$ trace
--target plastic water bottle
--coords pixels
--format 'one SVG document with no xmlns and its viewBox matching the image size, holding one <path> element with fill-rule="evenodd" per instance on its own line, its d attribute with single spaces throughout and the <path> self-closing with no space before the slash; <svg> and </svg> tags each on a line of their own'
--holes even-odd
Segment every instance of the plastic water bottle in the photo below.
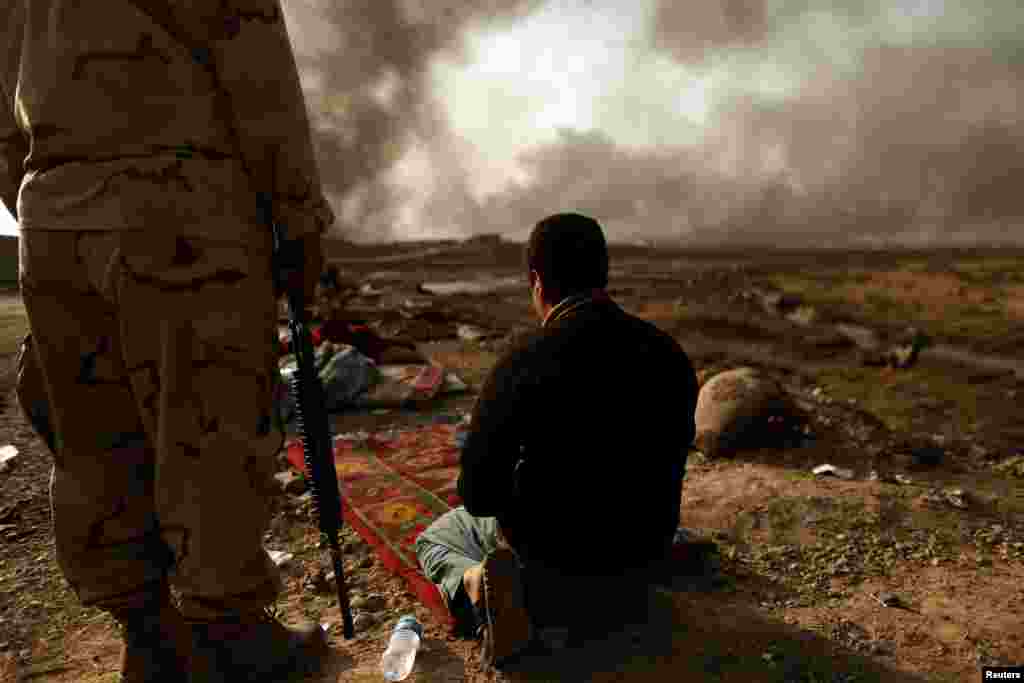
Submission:
<svg viewBox="0 0 1024 683">
<path fill-rule="evenodd" d="M 402 681 L 411 673 L 417 651 L 420 645 L 422 633 L 422 626 L 413 615 L 406 615 L 399 620 L 391 636 L 388 646 L 383 655 L 381 663 L 381 668 L 385 681 Z"/>
</svg>

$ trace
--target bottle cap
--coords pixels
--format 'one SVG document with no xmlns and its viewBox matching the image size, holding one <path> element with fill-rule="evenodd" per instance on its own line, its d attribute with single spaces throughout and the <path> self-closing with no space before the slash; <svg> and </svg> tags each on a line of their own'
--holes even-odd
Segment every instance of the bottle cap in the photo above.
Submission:
<svg viewBox="0 0 1024 683">
<path fill-rule="evenodd" d="M 419 637 L 422 637 L 422 626 L 418 621 L 414 615 L 407 615 L 400 618 L 395 628 L 395 631 L 406 629 L 414 631 Z"/>
</svg>

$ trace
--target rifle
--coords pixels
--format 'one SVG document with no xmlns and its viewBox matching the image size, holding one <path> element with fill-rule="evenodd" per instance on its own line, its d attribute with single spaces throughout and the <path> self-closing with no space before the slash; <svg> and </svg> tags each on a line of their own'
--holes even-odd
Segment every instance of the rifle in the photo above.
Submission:
<svg viewBox="0 0 1024 683">
<path fill-rule="evenodd" d="M 289 252 L 284 227 L 272 220 L 267 195 L 260 195 L 263 219 L 270 224 L 273 240 L 274 277 L 276 281 L 276 291 L 285 291 L 288 304 L 288 325 L 297 363 L 297 369 L 290 382 L 296 405 L 297 422 L 300 430 L 306 468 L 311 480 L 314 505 L 318 515 L 321 534 L 326 537 L 332 556 L 339 606 L 342 614 L 344 635 L 347 640 L 354 638 L 354 625 L 349 602 L 338 533 L 342 527 L 341 508 L 342 504 L 333 457 L 332 443 L 329 433 L 323 386 L 315 369 L 315 356 L 310 333 L 306 325 L 303 293 L 300 287 L 288 287 L 289 273 L 302 266 L 299 254 Z"/>
<path fill-rule="evenodd" d="M 354 638 L 354 628 L 338 537 L 341 526 L 341 501 L 329 432 L 322 385 L 315 370 L 312 342 L 306 324 L 302 292 L 288 287 L 289 271 L 302 268 L 301 254 L 289 253 L 284 227 L 274 223 L 270 195 L 262 192 L 257 194 L 258 212 L 273 233 L 273 275 L 275 279 L 275 291 L 287 293 L 289 313 L 289 328 L 298 363 L 297 373 L 291 380 L 303 445 L 305 463 L 313 485 L 313 496 L 322 535 L 326 536 L 331 552 L 345 639 Z M 244 158 L 238 138 L 237 121 L 229 102 L 224 97 L 209 47 L 195 40 L 176 21 L 166 0 L 130 0 L 134 5 L 176 40 L 189 49 L 196 64 L 208 72 L 221 93 L 221 102 L 234 147 L 240 159 Z M 191 148 L 185 148 L 182 153 L 190 156 Z"/>
</svg>

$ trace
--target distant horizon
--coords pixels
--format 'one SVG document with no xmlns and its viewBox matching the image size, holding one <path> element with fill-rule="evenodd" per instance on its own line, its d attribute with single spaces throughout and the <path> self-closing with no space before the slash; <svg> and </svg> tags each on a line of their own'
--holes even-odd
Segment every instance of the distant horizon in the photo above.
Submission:
<svg viewBox="0 0 1024 683">
<path fill-rule="evenodd" d="M 874 244 L 847 242 L 841 244 L 834 240 L 832 244 L 805 244 L 803 248 L 820 249 L 892 249 L 1005 248 L 1024 248 L 1024 241 L 1003 240 L 982 241 L 972 242 L 962 239 L 950 239 L 927 242 L 904 239 L 899 239 L 899 235 L 894 235 L 891 242 Z M 608 241 L 610 245 L 625 246 L 674 247 L 706 249 L 716 246 L 705 240 L 688 243 L 667 238 L 647 237 L 640 237 L 629 239 L 610 237 Z M 475 236 L 471 235 L 464 238 L 453 238 L 449 237 L 397 239 L 385 242 L 377 242 L 361 240 L 353 240 L 336 232 L 325 234 L 326 240 L 351 241 L 358 246 L 367 246 L 377 244 L 399 244 L 403 243 L 459 241 Z M 12 215 L 4 208 L 0 213 L 0 237 L 4 236 L 19 237 L 20 230 Z M 760 245 L 748 235 L 746 240 L 720 243 L 724 249 L 760 246 L 767 248 L 775 245 L 768 243 Z M 516 244 L 524 244 L 528 236 L 524 231 L 501 236 L 504 241 Z M 778 245 L 778 249 L 801 249 L 797 245 L 785 246 Z"/>
</svg>

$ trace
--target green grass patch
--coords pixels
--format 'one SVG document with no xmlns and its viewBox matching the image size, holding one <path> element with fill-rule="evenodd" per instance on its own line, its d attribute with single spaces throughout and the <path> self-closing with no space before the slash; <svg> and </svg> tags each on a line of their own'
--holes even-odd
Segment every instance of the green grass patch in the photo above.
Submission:
<svg viewBox="0 0 1024 683">
<path fill-rule="evenodd" d="M 28 332 L 29 328 L 26 312 L 19 298 L 11 297 L 0 297 L 0 356 L 16 352 L 21 341 Z"/>
<path fill-rule="evenodd" d="M 827 392 L 839 400 L 855 399 L 858 405 L 876 416 L 894 431 L 908 431 L 913 428 L 917 417 L 921 417 L 923 397 L 934 404 L 950 407 L 951 431 L 962 433 L 968 431 L 978 421 L 979 403 L 983 387 L 967 385 L 953 377 L 918 366 L 889 376 L 886 381 L 880 381 L 878 369 L 863 367 L 846 367 L 819 373 L 818 380 Z"/>
<path fill-rule="evenodd" d="M 988 286 L 999 283 L 1024 283 L 1024 259 L 989 259 L 985 260 L 958 262 L 953 268 L 953 272 L 964 282 L 974 285 Z"/>
<path fill-rule="evenodd" d="M 1014 323 L 1006 313 L 1006 294 L 1000 287 L 1024 281 L 1024 262 L 1008 259 L 999 261 L 985 261 L 958 265 L 954 273 L 962 279 L 966 286 L 986 288 L 989 293 L 988 300 L 967 302 L 951 298 L 947 301 L 927 303 L 904 297 L 902 301 L 897 293 L 869 283 L 871 270 L 853 269 L 841 272 L 797 273 L 779 273 L 767 278 L 770 285 L 799 296 L 807 303 L 823 309 L 847 309 L 856 302 L 847 295 L 853 289 L 861 289 L 865 303 L 860 304 L 860 318 L 865 322 L 915 322 L 937 336 L 955 340 L 1009 335 L 1014 331 Z M 925 261 L 913 261 L 903 265 L 900 269 L 912 272 L 929 272 L 933 269 Z"/>
</svg>

